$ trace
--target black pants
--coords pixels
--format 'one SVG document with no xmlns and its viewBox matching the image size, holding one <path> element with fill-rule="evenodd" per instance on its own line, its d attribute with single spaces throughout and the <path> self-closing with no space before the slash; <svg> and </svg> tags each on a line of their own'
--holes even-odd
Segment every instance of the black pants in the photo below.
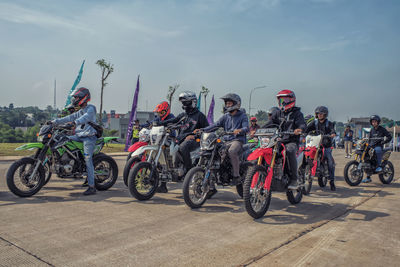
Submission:
<svg viewBox="0 0 400 267">
<path fill-rule="evenodd" d="M 194 140 L 189 140 L 182 142 L 179 146 L 179 152 L 181 153 L 183 160 L 184 165 L 186 169 L 186 171 L 189 171 L 192 167 L 192 161 L 190 156 L 190 152 L 194 150 L 199 147 L 199 143 Z"/>
<path fill-rule="evenodd" d="M 298 168 L 297 163 L 296 154 L 298 150 L 298 146 L 297 143 L 291 142 L 293 143 L 289 143 L 285 144 L 286 149 L 286 153 L 289 166 L 289 167 L 291 171 L 291 175 L 290 180 L 296 180 L 298 179 L 297 166 Z"/>
</svg>

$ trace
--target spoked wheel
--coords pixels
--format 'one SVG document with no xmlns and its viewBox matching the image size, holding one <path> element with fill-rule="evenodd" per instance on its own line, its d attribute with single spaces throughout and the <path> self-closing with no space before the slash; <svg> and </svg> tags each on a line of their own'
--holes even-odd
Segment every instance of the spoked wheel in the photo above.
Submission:
<svg viewBox="0 0 400 267">
<path fill-rule="evenodd" d="M 236 190 L 238 194 L 242 199 L 243 197 L 243 185 L 245 178 L 246 175 L 249 168 L 253 166 L 254 165 L 250 162 L 246 161 L 247 162 L 243 162 L 240 166 L 240 170 L 241 184 L 236 185 Z"/>
<path fill-rule="evenodd" d="M 152 164 L 149 162 L 138 162 L 130 171 L 128 177 L 128 187 L 131 195 L 139 200 L 147 200 L 151 198 L 155 194 L 158 184 L 159 179 L 158 172 L 156 168 L 152 171 Z"/>
<path fill-rule="evenodd" d="M 203 185 L 203 181 L 205 176 L 205 170 L 201 167 L 195 167 L 191 169 L 186 175 L 184 179 L 183 186 L 183 194 L 185 203 L 192 209 L 199 208 L 204 204 L 207 198 L 207 194 L 209 190 L 209 184 Z"/>
<path fill-rule="evenodd" d="M 127 186 L 128 186 L 128 176 L 130 171 L 134 166 L 137 163 L 141 161 L 140 157 L 131 157 L 126 163 L 124 168 L 123 175 L 124 184 Z"/>
<path fill-rule="evenodd" d="M 271 199 L 271 191 L 264 188 L 265 180 L 267 176 L 267 169 L 260 165 L 255 165 L 248 170 L 244 183 L 243 188 L 243 196 L 247 213 L 252 217 L 256 219 L 260 218 L 265 215 L 269 207 Z"/>
<path fill-rule="evenodd" d="M 35 174 L 31 177 L 36 165 L 36 161 L 32 158 L 23 158 L 13 163 L 8 170 L 6 178 L 8 187 L 11 192 L 21 197 L 28 197 L 33 195 L 37 193 L 43 186 L 45 182 L 45 171 L 42 164 L 39 165 L 37 169 Z"/>
<path fill-rule="evenodd" d="M 351 186 L 356 186 L 360 184 L 363 178 L 363 171 L 362 169 L 358 169 L 359 163 L 359 162 L 355 160 L 351 160 L 353 161 L 349 161 L 345 166 L 344 171 L 344 178 L 347 184 L 348 184 Z"/>
<path fill-rule="evenodd" d="M 95 179 L 95 185 L 96 189 L 101 190 L 106 190 L 112 187 L 115 183 L 118 177 L 118 167 L 114 159 L 107 155 L 100 153 L 93 158 L 94 173 Z"/>
<path fill-rule="evenodd" d="M 394 169 L 393 164 L 389 161 L 384 161 L 382 164 L 382 171 L 379 175 L 379 177 L 380 181 L 384 184 L 389 184 L 392 182 L 394 175 Z"/>
<path fill-rule="evenodd" d="M 292 204 L 297 204 L 301 202 L 303 193 L 303 188 L 300 187 L 296 190 L 292 190 L 288 189 L 286 192 L 287 197 L 288 201 Z"/>
<path fill-rule="evenodd" d="M 311 172 L 311 166 L 312 165 L 308 164 L 304 167 L 306 168 L 301 168 L 299 171 L 299 175 L 303 181 L 304 186 L 302 186 L 302 193 L 305 195 L 309 195 L 312 187 L 313 178 Z"/>
</svg>

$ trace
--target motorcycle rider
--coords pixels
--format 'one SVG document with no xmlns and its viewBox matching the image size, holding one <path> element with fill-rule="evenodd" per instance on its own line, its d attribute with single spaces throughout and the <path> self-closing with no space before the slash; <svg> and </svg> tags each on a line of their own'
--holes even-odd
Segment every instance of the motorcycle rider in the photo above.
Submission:
<svg viewBox="0 0 400 267">
<path fill-rule="evenodd" d="M 249 130 L 248 118 L 245 112 L 241 110 L 241 97 L 233 93 L 229 93 L 224 96 L 220 98 L 225 102 L 224 109 L 225 114 L 214 124 L 203 129 L 201 129 L 205 132 L 211 132 L 216 130 L 222 126 L 226 132 L 233 132 L 235 135 L 226 135 L 223 137 L 226 142 L 227 140 L 228 153 L 231 163 L 233 171 L 233 184 L 236 185 L 240 183 L 241 181 L 239 170 L 240 168 L 240 160 L 239 156 L 242 151 L 243 146 L 246 142 L 246 134 Z M 210 197 L 218 191 L 214 188 L 211 188 L 208 197 Z M 200 130 L 195 130 L 196 133 Z"/>
<path fill-rule="evenodd" d="M 174 118 L 158 122 L 159 125 L 166 125 L 170 123 L 176 123 L 181 121 L 180 129 L 178 129 L 177 142 L 179 145 L 179 151 L 181 154 L 184 162 L 185 172 L 192 168 L 192 163 L 190 155 L 190 152 L 194 150 L 199 147 L 199 143 L 195 141 L 195 136 L 193 132 L 196 129 L 204 128 L 209 125 L 206 116 L 201 112 L 197 108 L 197 97 L 195 93 L 191 91 L 183 91 L 179 96 L 179 100 L 182 104 L 182 109 L 185 111 Z M 156 192 L 167 193 L 168 191 L 166 186 L 166 182 L 162 182 Z"/>
<path fill-rule="evenodd" d="M 298 185 L 297 162 L 296 155 L 300 141 L 299 135 L 306 129 L 304 117 L 299 107 L 295 106 L 296 102 L 296 97 L 294 92 L 290 90 L 286 89 L 287 90 L 282 90 L 277 94 L 277 98 L 280 110 L 272 114 L 271 120 L 265 125 L 261 128 L 275 127 L 273 126 L 281 125 L 281 131 L 293 131 L 294 135 L 285 134 L 282 138 L 282 142 L 286 148 L 287 157 L 291 172 L 290 181 L 288 188 L 294 190 L 298 189 L 299 183 Z"/>
<path fill-rule="evenodd" d="M 54 120 L 50 122 L 56 125 L 60 124 L 69 123 L 75 126 L 75 135 L 67 137 L 71 140 L 81 142 L 83 143 L 85 161 L 87 171 L 88 189 L 82 194 L 87 195 L 91 195 L 96 193 L 94 178 L 94 168 L 92 159 L 96 141 L 97 139 L 96 135 L 97 131 L 93 127 L 89 125 L 89 122 L 96 123 L 96 106 L 87 103 L 90 101 L 90 91 L 86 88 L 82 87 L 75 90 L 71 98 L 71 102 L 74 107 L 79 110 L 65 117 Z"/>
<path fill-rule="evenodd" d="M 279 112 L 280 109 L 277 107 L 270 107 L 272 108 L 268 109 L 267 113 L 268 119 L 268 121 L 271 121 L 272 120 L 272 116 L 276 113 Z"/>
<path fill-rule="evenodd" d="M 253 138 L 255 133 L 260 127 L 257 123 L 257 119 L 256 117 L 252 117 L 250 118 L 251 124 L 249 129 L 250 133 L 250 137 Z"/>
<path fill-rule="evenodd" d="M 381 121 L 380 117 L 377 115 L 372 115 L 370 118 L 370 123 L 372 127 L 369 136 L 370 140 L 369 141 L 370 146 L 374 149 L 376 155 L 377 161 L 377 167 L 374 172 L 381 172 L 382 170 L 381 164 L 383 153 L 383 145 L 391 141 L 392 137 L 391 133 L 386 130 L 385 128 L 380 125 L 379 125 Z M 367 183 L 371 182 L 371 178 L 370 177 L 366 177 L 362 182 Z"/>
<path fill-rule="evenodd" d="M 315 114 L 317 114 L 316 118 L 313 122 L 308 124 L 306 131 L 307 134 L 313 132 L 324 135 L 330 135 L 330 137 L 323 137 L 322 141 L 322 145 L 324 149 L 324 155 L 328 162 L 329 177 L 330 183 L 330 189 L 335 192 L 336 188 L 334 181 L 335 177 L 335 165 L 334 160 L 332 154 L 332 140 L 336 135 L 333 123 L 327 119 L 329 112 L 327 107 L 323 106 L 318 106 L 315 110 Z"/>
<path fill-rule="evenodd" d="M 167 120 L 169 120 L 175 118 L 175 117 L 171 112 L 169 103 L 167 101 L 163 101 L 156 105 L 156 106 L 153 112 L 156 113 L 156 117 L 151 121 L 144 124 L 140 125 L 143 129 L 143 127 L 147 128 L 154 123 L 157 124 L 162 121 Z"/>
</svg>

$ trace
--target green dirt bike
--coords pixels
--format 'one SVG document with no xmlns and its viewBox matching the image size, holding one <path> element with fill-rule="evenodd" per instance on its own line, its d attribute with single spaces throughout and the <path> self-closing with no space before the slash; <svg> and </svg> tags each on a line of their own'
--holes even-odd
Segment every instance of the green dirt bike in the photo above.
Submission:
<svg viewBox="0 0 400 267">
<path fill-rule="evenodd" d="M 56 126 L 52 125 L 43 125 L 40 130 L 38 136 L 38 142 L 25 144 L 15 149 L 18 150 L 30 150 L 37 149 L 34 156 L 21 158 L 12 164 L 8 170 L 6 178 L 9 190 L 16 195 L 22 197 L 28 197 L 37 193 L 49 180 L 52 172 L 61 178 L 81 178 L 87 174 L 83 150 L 83 143 L 70 140 L 67 136 L 71 129 L 70 126 L 60 125 Z M 117 139 L 117 137 L 105 137 L 97 139 L 93 155 L 93 160 L 95 179 L 95 187 L 99 190 L 106 190 L 113 186 L 118 177 L 118 166 L 113 158 L 100 152 L 105 144 Z"/>
</svg>

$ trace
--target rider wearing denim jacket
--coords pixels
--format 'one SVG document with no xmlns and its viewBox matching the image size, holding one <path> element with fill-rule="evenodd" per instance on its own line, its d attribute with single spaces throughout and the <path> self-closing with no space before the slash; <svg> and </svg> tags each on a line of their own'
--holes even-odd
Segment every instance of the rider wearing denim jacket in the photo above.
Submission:
<svg viewBox="0 0 400 267">
<path fill-rule="evenodd" d="M 81 142 L 83 143 L 85 161 L 86 165 L 87 173 L 87 179 L 89 187 L 84 193 L 84 195 L 90 195 L 96 193 L 94 178 L 93 154 L 95 146 L 97 139 L 96 135 L 96 131 L 93 127 L 88 124 L 88 122 L 96 123 L 96 109 L 94 105 L 89 105 L 87 104 L 90 99 L 90 93 L 87 88 L 81 87 L 74 92 L 71 98 L 71 102 L 74 107 L 80 109 L 68 116 L 61 118 L 53 120 L 52 123 L 56 124 L 61 124 L 68 123 L 72 124 L 76 126 L 75 131 L 75 135 L 69 137 L 70 140 Z"/>
</svg>

